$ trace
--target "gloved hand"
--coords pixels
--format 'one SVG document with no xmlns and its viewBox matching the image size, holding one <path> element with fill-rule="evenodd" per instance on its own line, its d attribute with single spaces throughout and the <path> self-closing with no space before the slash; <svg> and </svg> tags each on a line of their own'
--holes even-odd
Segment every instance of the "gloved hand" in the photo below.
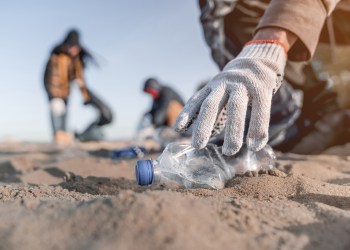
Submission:
<svg viewBox="0 0 350 250">
<path fill-rule="evenodd" d="M 215 131 L 225 128 L 225 134 L 223 148 L 224 155 L 233 155 L 238 152 L 243 143 L 244 131 L 246 114 L 248 105 L 251 105 L 252 109 L 251 117 L 246 142 L 249 149 L 257 151 L 263 148 L 266 144 L 268 140 L 268 133 L 272 95 L 277 91 L 281 84 L 287 57 L 283 46 L 274 41 L 269 40 L 262 43 L 258 41 L 246 45 L 238 56 L 227 64 L 221 73 L 217 75 L 201 90 L 194 95 L 187 103 L 177 119 L 175 129 L 179 132 L 184 132 L 193 124 L 194 126 L 192 134 L 192 145 L 196 148 L 202 148 L 206 146 L 214 129 Z M 215 123 L 219 125 L 221 120 L 221 127 L 214 128 Z M 222 126 L 224 121 L 226 126 Z"/>
</svg>

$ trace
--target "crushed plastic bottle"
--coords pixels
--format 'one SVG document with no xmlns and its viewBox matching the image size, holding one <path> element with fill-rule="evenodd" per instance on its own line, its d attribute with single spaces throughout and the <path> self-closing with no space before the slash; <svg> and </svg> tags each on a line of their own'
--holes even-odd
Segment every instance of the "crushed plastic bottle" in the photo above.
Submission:
<svg viewBox="0 0 350 250">
<path fill-rule="evenodd" d="M 171 143 L 165 149 L 161 155 L 155 160 L 139 160 L 135 167 L 136 179 L 139 185 L 147 185 L 159 183 L 167 185 L 177 184 L 186 188 L 199 188 L 220 189 L 224 188 L 228 180 L 232 179 L 237 174 L 243 174 L 248 171 L 252 171 L 269 170 L 275 167 L 276 161 L 276 157 L 271 147 L 267 145 L 261 150 L 257 152 L 250 151 L 244 148 L 237 154 L 232 157 L 222 155 L 221 148 L 213 144 L 208 144 L 205 148 L 198 150 L 189 145 L 175 143 Z"/>
</svg>

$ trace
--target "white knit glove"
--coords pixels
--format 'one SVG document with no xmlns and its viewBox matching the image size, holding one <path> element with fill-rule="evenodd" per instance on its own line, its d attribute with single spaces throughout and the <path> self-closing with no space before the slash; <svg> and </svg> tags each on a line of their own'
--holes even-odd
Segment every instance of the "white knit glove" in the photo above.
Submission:
<svg viewBox="0 0 350 250">
<path fill-rule="evenodd" d="M 212 133 L 219 133 L 225 126 L 225 133 L 223 151 L 224 155 L 233 155 L 238 152 L 243 143 L 244 129 L 248 104 L 252 106 L 252 112 L 246 142 L 249 149 L 257 151 L 263 148 L 266 144 L 268 140 L 268 133 L 272 95 L 277 91 L 281 84 L 287 57 L 284 49 L 281 45 L 274 43 L 253 43 L 244 47 L 240 54 L 226 65 L 222 72 L 217 75 L 201 90 L 191 97 L 180 114 L 175 125 L 175 129 L 179 132 L 184 132 L 194 123 L 192 135 L 192 145 L 196 148 L 201 148 L 205 147 L 209 140 Z"/>
</svg>

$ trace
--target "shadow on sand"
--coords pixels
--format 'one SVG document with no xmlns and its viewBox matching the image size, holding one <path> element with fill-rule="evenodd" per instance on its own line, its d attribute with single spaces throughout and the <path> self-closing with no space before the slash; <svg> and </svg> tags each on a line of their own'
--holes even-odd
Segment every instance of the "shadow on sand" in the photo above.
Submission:
<svg viewBox="0 0 350 250">
<path fill-rule="evenodd" d="M 154 185 L 145 187 L 141 187 L 137 185 L 136 181 L 124 178 L 114 178 L 98 177 L 90 176 L 86 178 L 79 176 L 74 175 L 70 172 L 71 176 L 67 177 L 66 182 L 59 183 L 59 187 L 60 186 L 71 191 L 83 193 L 88 193 L 94 195 L 114 195 L 118 194 L 121 190 L 131 190 L 137 192 L 143 192 L 147 190 L 164 190 L 165 188 L 161 185 Z"/>
</svg>

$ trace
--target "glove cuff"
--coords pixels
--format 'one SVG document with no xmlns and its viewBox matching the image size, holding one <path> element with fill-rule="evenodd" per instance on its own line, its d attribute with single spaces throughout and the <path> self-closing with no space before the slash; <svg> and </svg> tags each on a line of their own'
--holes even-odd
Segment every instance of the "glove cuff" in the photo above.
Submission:
<svg viewBox="0 0 350 250">
<path fill-rule="evenodd" d="M 286 55 L 288 56 L 288 51 L 284 43 L 278 40 L 252 40 L 248 42 L 243 46 L 246 46 L 252 44 L 260 44 L 265 43 L 263 44 L 270 43 L 277 44 L 283 47 L 284 50 Z"/>
<path fill-rule="evenodd" d="M 279 65 L 283 65 L 283 67 L 286 63 L 287 57 L 284 47 L 278 43 L 273 43 L 269 42 L 263 43 L 254 43 L 254 41 L 251 42 L 253 43 L 247 43 L 246 45 L 238 56 L 240 58 L 258 58 L 262 59 L 271 60 L 275 62 Z"/>
</svg>

